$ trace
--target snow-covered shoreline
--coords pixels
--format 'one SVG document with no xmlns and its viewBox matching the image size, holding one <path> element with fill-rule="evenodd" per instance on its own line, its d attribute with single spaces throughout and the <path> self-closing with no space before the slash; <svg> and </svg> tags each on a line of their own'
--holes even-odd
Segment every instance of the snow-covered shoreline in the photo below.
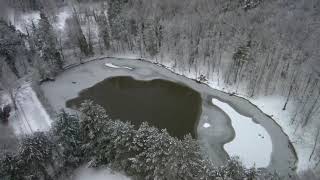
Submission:
<svg viewBox="0 0 320 180">
<path fill-rule="evenodd" d="M 244 116 L 235 111 L 231 106 L 226 103 L 222 102 L 217 99 L 212 99 L 212 103 L 220 108 L 227 113 L 230 118 L 231 118 L 233 127 L 236 133 L 236 138 L 239 140 L 234 140 L 224 145 L 224 149 L 228 152 L 229 155 L 234 156 L 239 156 L 241 161 L 247 167 L 252 167 L 254 166 L 258 168 L 261 167 L 267 167 L 269 164 L 272 151 L 272 142 L 270 137 L 267 131 L 261 126 L 257 124 L 249 117 Z M 265 153 L 261 153 L 261 148 Z M 257 135 L 251 135 L 255 133 Z"/>
<path fill-rule="evenodd" d="M 223 100 L 232 105 L 238 112 L 245 113 L 244 115 L 251 117 L 254 117 L 254 121 L 261 123 L 263 126 L 267 126 L 268 134 L 273 128 L 277 129 L 271 136 L 274 144 L 270 166 L 276 169 L 280 168 L 280 171 L 286 171 L 295 166 L 296 161 L 294 160 L 295 155 L 294 150 L 287 146 L 285 142 L 290 142 L 285 138 L 289 138 L 284 134 L 279 133 L 280 127 L 269 117 L 256 108 L 253 104 L 243 98 L 228 95 L 222 92 L 210 88 L 205 84 L 200 84 L 193 80 L 172 72 L 169 68 L 159 68 L 148 61 L 139 61 L 131 59 L 108 59 L 98 58 L 102 61 L 93 61 L 77 67 L 70 68 L 61 75 L 59 75 L 54 83 L 45 83 L 43 87 L 42 85 L 43 91 L 47 93 L 47 98 L 53 90 L 57 96 L 53 97 L 49 100 L 55 109 L 60 109 L 65 107 L 64 103 L 67 99 L 76 97 L 81 89 L 88 88 L 100 81 L 104 80 L 112 70 L 112 76 L 127 75 L 133 76 L 131 70 L 127 69 L 123 69 L 106 67 L 104 63 L 111 63 L 116 66 L 121 67 L 128 67 L 133 68 L 135 72 L 135 76 L 139 76 L 139 79 L 144 80 L 150 80 L 155 78 L 159 78 L 159 72 L 164 78 L 168 78 L 171 80 L 179 82 L 184 81 L 188 81 L 188 85 L 193 88 L 198 89 L 199 87 L 207 93 L 214 93 L 219 99 L 223 98 Z M 59 89 L 53 89 L 57 87 L 57 81 L 60 86 L 66 88 L 66 87 L 74 89 L 72 93 L 63 90 L 63 88 L 60 88 L 63 93 Z M 199 125 L 203 128 L 203 124 L 208 122 L 202 123 L 200 119 Z M 242 109 L 246 106 L 250 106 L 248 113 L 248 109 Z M 284 158 L 289 160 L 289 163 L 284 160 L 280 160 Z M 78 81 L 72 85 L 72 81 Z M 276 136 L 283 137 L 277 139 Z M 102 76 L 98 75 L 102 72 Z M 229 136 L 229 138 L 227 142 L 231 140 Z M 172 76 L 169 72 L 173 73 Z M 232 101 L 238 101 L 235 103 Z M 157 64 L 160 66 L 165 66 Z M 140 68 L 142 66 L 145 68 Z"/>
</svg>

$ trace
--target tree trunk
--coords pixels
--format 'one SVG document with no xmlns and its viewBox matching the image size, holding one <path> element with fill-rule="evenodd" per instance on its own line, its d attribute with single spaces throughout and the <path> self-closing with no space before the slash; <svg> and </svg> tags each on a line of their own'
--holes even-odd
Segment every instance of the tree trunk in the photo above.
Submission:
<svg viewBox="0 0 320 180">
<path fill-rule="evenodd" d="M 13 104 L 14 109 L 17 110 L 18 108 L 17 107 L 16 100 L 15 96 L 16 98 L 14 91 L 14 89 L 8 90 L 10 91 L 9 94 L 10 92 L 10 97 Z"/>
<path fill-rule="evenodd" d="M 311 117 L 312 112 L 314 109 L 317 103 L 320 96 L 320 92 L 319 91 L 317 98 L 316 99 L 309 110 L 307 114 L 307 117 L 306 117 L 304 122 L 302 126 L 303 127 L 305 127 L 308 123 L 310 119 L 312 116 Z"/>
<path fill-rule="evenodd" d="M 317 133 L 315 140 L 315 141 L 312 152 L 310 155 L 309 160 L 310 161 L 314 153 L 317 146 L 319 136 L 320 132 L 320 128 L 318 128 Z"/>
<path fill-rule="evenodd" d="M 293 88 L 293 83 L 291 83 L 288 95 L 286 101 L 282 110 L 284 110 L 282 111 L 286 110 L 287 105 L 291 96 L 291 95 Z"/>
</svg>

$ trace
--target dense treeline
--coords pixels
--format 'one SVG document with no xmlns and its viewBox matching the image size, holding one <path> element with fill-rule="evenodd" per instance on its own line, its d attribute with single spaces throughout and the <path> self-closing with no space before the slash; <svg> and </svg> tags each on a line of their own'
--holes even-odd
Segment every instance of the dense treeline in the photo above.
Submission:
<svg viewBox="0 0 320 180">
<path fill-rule="evenodd" d="M 22 76 L 27 72 L 28 68 L 27 63 L 28 65 L 28 61 L 30 61 L 30 57 L 24 43 L 23 37 L 24 35 L 16 31 L 14 26 L 9 25 L 5 22 L 4 21 L 0 21 L 0 53 L 1 57 L 11 70 L 17 77 L 21 77 Z"/>
<path fill-rule="evenodd" d="M 9 7 L 18 10 L 26 12 L 29 11 L 40 10 L 48 8 L 54 8 L 59 6 L 66 5 L 66 2 L 68 1 L 62 0 L 2 0 L 2 3 L 6 4 Z"/>
<path fill-rule="evenodd" d="M 19 31 L 15 29 L 15 27 L 0 19 L 0 56 L 4 61 L 0 63 L 6 63 L 10 70 L 15 76 L 19 78 L 27 74 L 36 70 L 43 76 L 40 77 L 52 76 L 61 70 L 63 66 L 62 54 L 58 48 L 58 41 L 55 33 L 53 28 L 45 14 L 41 14 L 41 18 L 37 24 L 32 24 L 31 30 L 28 34 L 24 34 Z M 4 77 L 0 79 L 6 79 Z"/>
<path fill-rule="evenodd" d="M 65 177 L 66 174 L 71 175 L 73 170 L 82 165 L 89 162 L 91 167 L 99 167 L 109 165 L 114 169 L 124 171 L 135 179 L 240 179 L 278 179 L 276 175 L 254 169 L 246 169 L 236 159 L 232 159 L 223 167 L 215 168 L 212 163 L 204 159 L 197 141 L 192 139 L 190 135 L 181 140 L 170 136 L 166 130 L 159 130 L 144 123 L 137 130 L 132 124 L 119 121 L 115 121 L 110 119 L 103 108 L 88 101 L 83 103 L 81 109 L 82 115 L 79 121 L 78 117 L 61 112 L 59 119 L 54 124 L 52 130 L 49 134 L 41 133 L 36 133 L 21 140 L 20 147 L 17 154 L 7 154 L 0 162 L 0 175 L 1 179 L 42 179 L 46 180 L 57 179 L 61 176 Z"/>
</svg>

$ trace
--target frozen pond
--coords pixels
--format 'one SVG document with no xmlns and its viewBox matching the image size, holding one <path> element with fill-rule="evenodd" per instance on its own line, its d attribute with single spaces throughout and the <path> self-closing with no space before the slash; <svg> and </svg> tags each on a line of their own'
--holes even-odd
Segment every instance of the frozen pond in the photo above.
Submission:
<svg viewBox="0 0 320 180">
<path fill-rule="evenodd" d="M 295 171 L 297 159 L 295 152 L 287 136 L 273 119 L 265 114 L 255 106 L 245 99 L 222 92 L 212 88 L 206 85 L 176 74 L 167 69 L 148 62 L 136 60 L 110 58 L 91 62 L 68 70 L 58 76 L 55 82 L 44 83 L 42 87 L 44 94 L 55 110 L 66 108 L 66 102 L 77 97 L 92 88 L 97 84 L 109 78 L 116 77 L 130 77 L 137 81 L 150 82 L 156 80 L 165 80 L 177 84 L 182 84 L 200 94 L 201 98 L 201 113 L 195 126 L 196 137 L 199 139 L 202 149 L 208 154 L 210 159 L 218 165 L 222 165 L 228 159 L 229 155 L 239 155 L 246 166 L 256 165 L 256 167 L 265 167 L 271 170 L 277 170 L 281 175 L 286 175 Z M 188 106 L 185 111 L 188 111 L 190 100 L 182 106 Z M 182 127 L 185 123 L 180 123 Z"/>
</svg>

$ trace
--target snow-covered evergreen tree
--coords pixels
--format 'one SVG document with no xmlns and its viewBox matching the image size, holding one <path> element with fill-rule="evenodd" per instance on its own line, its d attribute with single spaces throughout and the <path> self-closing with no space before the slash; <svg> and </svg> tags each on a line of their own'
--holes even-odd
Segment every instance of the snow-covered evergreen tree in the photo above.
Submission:
<svg viewBox="0 0 320 180">
<path fill-rule="evenodd" d="M 129 2 L 126 0 L 112 0 L 114 1 L 109 1 L 108 6 L 109 4 L 108 11 L 108 16 L 111 28 L 112 36 L 114 39 L 118 40 L 123 39 L 124 41 L 124 37 L 123 36 L 126 30 L 125 24 L 125 20 L 121 15 L 121 11 L 126 3 Z"/>
<path fill-rule="evenodd" d="M 110 119 L 106 112 L 101 106 L 93 104 L 93 102 L 88 100 L 81 104 L 80 111 L 82 112 L 80 120 L 80 125 L 81 137 L 84 145 L 83 145 L 85 153 L 92 154 L 90 155 L 95 155 L 98 150 L 96 147 L 99 143 L 99 139 L 102 135 L 104 130 L 107 125 L 105 125 L 109 123 Z"/>
<path fill-rule="evenodd" d="M 16 76 L 19 78 L 26 74 L 30 69 L 31 63 L 32 65 L 32 61 L 30 58 L 29 60 L 30 52 L 27 51 L 27 49 L 25 45 L 25 36 L 22 35 L 20 31 L 16 30 L 15 27 L 0 19 L 0 58 L 3 58 L 1 64 L 6 63 L 7 65 L 14 74 Z"/>
<path fill-rule="evenodd" d="M 127 169 L 130 165 L 129 157 L 130 159 L 134 154 L 131 147 L 132 140 L 135 134 L 135 130 L 133 125 L 128 122 L 124 122 L 118 120 L 114 121 L 110 121 L 104 128 L 103 136 L 99 139 L 99 149 L 97 161 L 101 163 L 111 162 L 115 168 L 122 169 Z"/>
<path fill-rule="evenodd" d="M 52 132 L 54 136 L 54 141 L 58 147 L 58 151 L 61 151 L 61 158 L 63 162 L 63 167 L 72 167 L 74 168 L 79 166 L 83 157 L 83 155 L 81 147 L 82 143 L 80 133 L 80 123 L 78 118 L 74 116 L 68 114 L 64 111 L 62 111 L 59 116 L 57 120 L 54 123 L 52 128 Z"/>
<path fill-rule="evenodd" d="M 136 156 L 130 159 L 132 163 L 131 167 L 132 167 L 135 172 L 145 175 L 145 179 L 160 179 L 165 176 L 168 172 L 167 171 L 167 161 L 169 157 L 169 147 L 173 144 L 174 138 L 171 137 L 166 130 L 162 130 L 161 132 L 156 128 L 150 126 L 146 123 L 143 123 L 139 128 L 134 136 L 131 149 L 135 152 Z"/>
<path fill-rule="evenodd" d="M 244 65 L 249 63 L 252 59 L 250 52 L 251 45 L 251 41 L 248 41 L 247 45 L 239 46 L 236 51 L 233 55 L 232 60 L 233 60 L 232 63 L 229 68 L 229 72 L 227 73 L 227 77 L 226 79 L 227 83 L 232 84 L 239 82 L 241 77 L 240 78 Z"/>
<path fill-rule="evenodd" d="M 99 31 L 99 38 L 103 40 L 104 46 L 107 49 L 105 50 L 109 50 L 111 47 L 110 27 L 108 25 L 108 20 L 106 16 L 103 12 L 99 13 L 101 14 L 95 15 L 95 19 L 98 25 Z"/>
<path fill-rule="evenodd" d="M 66 20 L 66 31 L 68 35 L 68 39 L 71 44 L 76 45 L 77 48 L 79 48 L 82 55 L 86 56 L 90 56 L 94 54 L 93 49 L 90 47 L 91 45 L 87 40 L 85 36 L 81 26 L 79 14 L 78 13 L 74 8 L 72 16 Z"/>
<path fill-rule="evenodd" d="M 21 168 L 22 173 L 25 178 L 27 177 L 31 177 L 35 179 L 41 179 L 43 178 L 47 180 L 51 180 L 52 179 L 49 173 L 47 168 L 54 162 L 53 155 L 54 145 L 50 138 L 48 136 L 41 132 L 35 132 L 33 135 L 25 137 L 22 141 L 19 148 L 19 157 L 18 155 L 19 161 L 19 165 Z"/>
<path fill-rule="evenodd" d="M 161 32 L 157 26 L 156 21 L 152 19 L 147 19 L 149 20 L 145 23 L 144 24 L 143 30 L 144 30 L 143 34 L 144 44 L 145 47 L 147 52 L 153 57 L 157 55 L 159 52 L 159 47 L 158 38 L 161 38 Z"/>
<path fill-rule="evenodd" d="M 38 68 L 42 79 L 44 79 L 48 77 L 53 77 L 59 72 L 63 69 L 63 62 L 62 57 L 58 48 L 58 44 L 56 35 L 52 26 L 50 23 L 49 19 L 47 17 L 44 13 L 40 13 L 40 19 L 37 25 L 33 24 L 32 29 L 32 37 L 29 39 L 31 40 L 30 44 L 34 51 L 39 53 L 40 59 L 41 60 L 37 65 Z"/>
<path fill-rule="evenodd" d="M 22 179 L 22 168 L 20 164 L 19 163 L 19 158 L 18 156 L 14 154 L 9 153 L 0 158 L 0 178 L 3 178 L 1 179 L 5 180 Z"/>
</svg>

